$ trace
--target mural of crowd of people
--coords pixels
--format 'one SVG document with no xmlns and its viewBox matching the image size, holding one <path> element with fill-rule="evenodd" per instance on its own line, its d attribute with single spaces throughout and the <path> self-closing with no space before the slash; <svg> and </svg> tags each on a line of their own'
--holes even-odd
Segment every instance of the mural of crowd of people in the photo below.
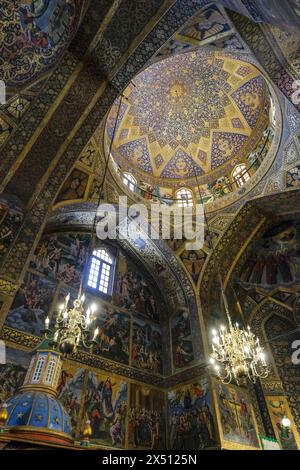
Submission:
<svg viewBox="0 0 300 470">
<path fill-rule="evenodd" d="M 89 235 L 83 234 L 79 234 L 61 233 L 63 234 L 48 236 L 42 239 L 37 248 L 30 265 L 31 268 L 46 275 L 51 278 L 77 288 L 80 283 L 81 277 L 85 262 L 89 243 Z"/>
<path fill-rule="evenodd" d="M 28 271 L 21 286 L 16 295 L 6 320 L 6 325 L 21 331 L 24 331 L 31 334 L 41 335 L 45 327 L 45 320 L 47 316 L 55 294 L 56 284 L 48 279 L 37 275 Z"/>
<path fill-rule="evenodd" d="M 113 307 L 105 306 L 101 306 L 97 314 L 96 319 L 93 325 L 99 332 L 96 340 L 97 344 L 94 348 L 94 353 L 102 355 L 102 356 L 115 361 L 127 364 L 129 363 L 129 351 L 130 329 L 130 318 L 125 312 L 115 311 Z"/>
<path fill-rule="evenodd" d="M 191 364 L 194 360 L 193 346 L 191 334 L 191 330 L 190 317 L 189 312 L 184 310 L 185 311 L 179 311 L 171 321 L 172 347 L 173 360 L 173 364 L 175 369 L 181 369 Z"/>
<path fill-rule="evenodd" d="M 266 232 L 263 237 L 259 245 L 250 256 L 242 269 L 241 280 L 242 285 L 246 287 L 250 287 L 254 285 L 258 285 L 264 288 L 268 289 L 272 288 L 276 285 L 282 285 L 291 284 L 300 279 L 300 240 L 299 236 L 300 222 L 284 221 Z"/>
<path fill-rule="evenodd" d="M 255 448 L 259 448 L 259 444 L 251 403 L 247 393 L 240 388 L 228 385 L 224 385 L 220 383 L 216 383 L 216 395 L 218 406 L 220 421 L 220 426 L 222 430 L 223 440 L 225 441 Z"/>
<path fill-rule="evenodd" d="M 117 305 L 119 306 L 139 313 L 154 321 L 159 321 L 159 316 L 158 307 L 153 293 L 154 289 L 144 277 L 140 273 L 138 269 L 129 262 L 127 260 L 124 255 L 120 254 L 119 258 L 118 271 L 115 300 Z"/>
<path fill-rule="evenodd" d="M 164 407 L 164 395 L 160 391 L 139 385 L 131 384 L 130 403 L 130 407 L 128 413 L 128 433 L 129 445 L 137 449 L 147 448 L 152 450 L 157 449 L 163 449 L 165 445 L 165 420 L 163 411 Z"/>
<path fill-rule="evenodd" d="M 93 319 L 93 330 L 99 329 L 93 353 L 116 362 L 129 365 L 130 361 L 133 366 L 154 373 L 162 374 L 162 340 L 160 328 L 146 319 L 132 319 L 132 313 L 138 313 L 152 320 L 159 320 L 156 304 L 151 287 L 131 261 L 128 262 L 124 254 L 120 252 L 116 261 L 120 269 L 120 275 L 115 281 L 116 294 L 110 302 L 90 290 L 86 291 L 86 305 L 96 304 L 96 308 Z M 71 308 L 77 296 L 88 247 L 89 234 L 63 233 L 53 234 L 43 237 L 32 258 L 23 282 L 16 295 L 6 319 L 6 325 L 24 332 L 40 336 L 44 332 L 46 316 L 50 317 L 50 327 L 53 328 L 59 307 L 65 300 L 66 296 L 70 293 L 69 308 Z"/>
<path fill-rule="evenodd" d="M 6 348 L 6 353 L 5 362 L 3 365 L 0 361 L 0 404 L 5 402 L 15 394 L 18 389 L 23 383 L 30 361 L 30 355 L 25 352 L 11 348 Z"/>
<path fill-rule="evenodd" d="M 138 319 L 134 319 L 133 326 L 132 348 L 131 357 L 132 365 L 137 368 L 160 374 L 163 372 L 162 351 L 162 334 L 160 329 Z"/>
<path fill-rule="evenodd" d="M 94 444 L 98 444 L 121 447 L 125 446 L 125 432 L 127 409 L 127 383 L 118 379 L 100 375 L 90 371 L 88 374 L 88 380 L 85 398 L 85 409 L 84 407 L 85 420 L 91 420 L 92 435 L 91 442 Z"/>
<path fill-rule="evenodd" d="M 75 367 L 68 364 L 68 366 L 64 366 L 61 375 L 58 385 L 57 391 L 59 399 L 70 416 L 72 428 L 73 436 L 75 438 L 80 416 L 81 399 L 84 381 L 84 369 L 78 369 Z M 80 429 L 78 431 L 80 434 Z"/>
<path fill-rule="evenodd" d="M 211 398 L 208 382 L 203 380 L 173 390 L 168 393 L 168 420 L 169 448 L 173 450 L 201 450 L 215 447 L 216 443 L 214 418 L 213 417 Z"/>
</svg>

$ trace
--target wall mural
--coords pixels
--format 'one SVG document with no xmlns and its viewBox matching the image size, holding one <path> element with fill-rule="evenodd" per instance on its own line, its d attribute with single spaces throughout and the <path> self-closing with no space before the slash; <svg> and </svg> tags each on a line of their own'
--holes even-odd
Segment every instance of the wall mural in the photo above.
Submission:
<svg viewBox="0 0 300 470">
<path fill-rule="evenodd" d="M 197 251 L 189 251 L 185 250 L 180 256 L 181 259 L 188 272 L 196 285 L 200 275 L 200 274 L 205 262 L 207 255 L 204 251 L 201 250 Z"/>
<path fill-rule="evenodd" d="M 260 286 L 267 289 L 274 288 L 274 286 L 291 284 L 300 279 L 300 243 L 299 245 L 300 222 L 286 221 L 277 225 L 265 233 L 259 245 L 250 256 L 242 269 L 241 280 L 242 287 Z"/>
<path fill-rule="evenodd" d="M 293 342 L 299 340 L 299 334 L 296 330 L 297 326 L 293 320 L 292 313 L 288 312 L 290 318 L 289 320 L 278 315 L 274 314 L 265 322 L 265 332 L 267 337 L 270 342 L 270 348 L 277 367 L 277 371 L 283 385 L 283 388 L 286 392 L 296 425 L 300 432 L 300 415 L 299 404 L 300 382 L 300 372 L 299 367 L 294 364 L 291 359 L 293 352 L 292 346 Z M 286 335 L 285 337 L 277 338 L 282 335 Z"/>
<path fill-rule="evenodd" d="M 88 374 L 88 380 L 85 398 L 85 406 L 84 410 L 85 418 L 91 420 L 92 434 L 91 443 L 96 444 L 123 447 L 125 446 L 125 426 L 127 411 L 127 383 L 118 379 L 94 373 L 90 371 Z"/>
<path fill-rule="evenodd" d="M 84 198 L 85 192 L 87 187 L 89 176 L 88 174 L 80 170 L 75 168 L 68 177 L 62 187 L 59 193 L 55 202 L 57 203 L 70 200 L 79 200 Z"/>
<path fill-rule="evenodd" d="M 300 165 L 298 165 L 293 168 L 288 170 L 286 173 L 286 180 L 287 188 L 299 188 L 300 186 Z"/>
<path fill-rule="evenodd" d="M 70 416 L 73 434 L 73 437 L 75 437 L 78 426 L 80 423 L 80 418 L 81 400 L 84 382 L 84 377 L 85 371 L 69 363 L 64 363 L 63 369 L 62 371 L 57 390 L 59 399 Z M 78 429 L 79 433 L 82 430 Z"/>
<path fill-rule="evenodd" d="M 15 329 L 40 336 L 45 327 L 45 320 L 47 316 L 54 297 L 56 286 L 54 282 L 46 278 L 37 275 L 31 272 L 27 272 L 24 280 L 16 295 L 6 320 L 6 325 Z"/>
<path fill-rule="evenodd" d="M 162 345 L 162 336 L 161 329 L 135 317 L 133 324 L 132 350 L 131 353 L 131 362 L 133 366 L 141 369 L 156 373 L 162 374 L 163 370 Z"/>
<path fill-rule="evenodd" d="M 156 390 L 140 385 L 131 384 L 130 395 L 130 407 L 128 413 L 128 437 L 129 445 L 137 449 L 143 449 L 147 448 L 154 449 L 165 449 L 165 427 L 164 404 L 164 394 L 160 391 Z"/>
<path fill-rule="evenodd" d="M 81 276 L 85 261 L 89 242 L 89 235 L 83 234 L 78 234 L 63 233 L 56 235 L 51 235 L 43 238 L 39 244 L 30 263 L 31 268 L 46 275 L 51 278 L 74 287 L 79 287 Z"/>
<path fill-rule="evenodd" d="M 153 294 L 154 289 L 130 259 L 128 262 L 124 254 L 119 252 L 116 259 L 119 275 L 115 281 L 115 286 L 119 286 L 114 294 L 117 306 L 100 296 L 91 289 L 86 289 L 86 304 L 96 304 L 93 329 L 98 328 L 99 332 L 93 350 L 93 354 L 120 364 L 131 365 L 143 371 L 154 374 L 162 374 L 163 369 L 162 346 L 162 334 L 160 328 L 153 325 L 145 319 L 132 319 L 133 312 L 158 321 L 157 304 Z M 30 262 L 30 267 L 8 313 L 5 325 L 27 333 L 40 336 L 44 330 L 46 316 L 50 317 L 50 327 L 53 328 L 59 307 L 65 300 L 66 296 L 70 294 L 69 306 L 72 306 L 77 295 L 86 256 L 90 235 L 79 233 L 64 233 L 45 235 L 39 243 Z M 124 307 L 130 311 L 123 311 Z"/>
<path fill-rule="evenodd" d="M 107 358 L 121 363 L 128 364 L 129 362 L 129 351 L 130 329 L 130 319 L 129 315 L 123 312 L 115 310 L 113 307 L 105 306 L 99 307 L 99 314 L 97 310 L 96 319 L 94 325 L 95 328 L 99 327 L 99 333 L 96 339 L 97 345 L 93 347 L 93 352 Z"/>
<path fill-rule="evenodd" d="M 11 348 L 6 348 L 6 364 L 0 364 L 0 403 L 2 403 L 15 394 L 18 389 L 23 383 L 30 361 L 30 355 L 25 352 Z"/>
<path fill-rule="evenodd" d="M 114 299 L 116 305 L 140 313 L 150 319 L 156 321 L 160 320 L 159 319 L 158 307 L 154 295 L 154 289 L 145 278 L 145 277 L 141 275 L 136 266 L 126 259 L 124 255 L 120 254 L 119 258 L 117 279 L 116 284 L 116 292 Z"/>
<path fill-rule="evenodd" d="M 215 40 L 217 35 L 227 33 L 230 31 L 230 25 L 227 18 L 220 10 L 216 5 L 210 5 L 203 10 L 196 18 L 196 22 L 194 17 L 191 25 L 191 22 L 180 31 L 180 35 L 191 39 L 200 43 L 208 40 L 213 37 Z"/>
<path fill-rule="evenodd" d="M 231 27 L 227 18 L 216 5 L 210 5 L 204 9 L 197 15 L 192 18 L 188 23 L 161 48 L 156 56 L 157 57 L 175 54 L 196 46 L 196 45 L 200 46 L 211 42 L 230 34 Z"/>
<path fill-rule="evenodd" d="M 212 402 L 208 383 L 205 379 L 188 385 L 182 386 L 168 393 L 168 424 L 169 448 L 175 450 L 201 450 L 214 447 L 216 444 L 216 431 L 213 417 Z"/>
<path fill-rule="evenodd" d="M 0 63 L 0 75 L 9 87 L 20 87 L 28 84 L 50 69 L 58 60 L 66 48 L 77 29 L 83 0 L 70 0 L 66 1 L 56 0 L 9 0 L 0 3 L 0 16 L 1 20 L 0 27 L 1 42 L 0 47 L 0 55 L 2 59 Z M 6 67 L 8 61 L 12 66 Z"/>
<path fill-rule="evenodd" d="M 290 410 L 288 405 L 286 397 L 268 397 L 266 400 L 268 408 L 277 439 L 281 446 L 283 450 L 298 450 L 298 448 L 295 436 L 298 432 L 293 423 L 291 428 L 285 427 L 281 424 L 284 417 L 288 417 L 292 421 Z M 299 440 L 299 433 L 298 438 Z"/>
<path fill-rule="evenodd" d="M 194 357 L 192 337 L 190 318 L 189 312 L 184 310 L 177 313 L 175 317 L 171 321 L 172 348 L 173 358 L 173 365 L 175 369 L 182 369 L 189 365 L 194 361 Z"/>
<path fill-rule="evenodd" d="M 252 406 L 247 392 L 240 388 L 215 382 L 214 391 L 218 407 L 218 421 L 222 436 L 222 446 L 225 448 L 236 444 L 243 446 L 255 448 L 259 448 L 260 446 L 257 434 L 256 422 L 255 421 Z"/>
</svg>

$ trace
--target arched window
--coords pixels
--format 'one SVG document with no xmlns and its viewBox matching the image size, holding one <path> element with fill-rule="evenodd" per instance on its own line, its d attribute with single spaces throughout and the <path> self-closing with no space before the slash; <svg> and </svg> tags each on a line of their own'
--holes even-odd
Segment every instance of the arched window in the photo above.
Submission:
<svg viewBox="0 0 300 470">
<path fill-rule="evenodd" d="M 237 165 L 233 171 L 232 176 L 232 177 L 234 181 L 237 185 L 238 187 L 242 187 L 250 178 L 250 175 L 247 169 L 245 164 L 240 164 L 242 165 Z"/>
<path fill-rule="evenodd" d="M 181 188 L 180 190 L 176 192 L 176 197 L 179 207 L 188 207 L 193 205 L 193 198 L 192 191 L 185 188 Z"/>
<path fill-rule="evenodd" d="M 136 190 L 137 182 L 135 178 L 129 173 L 124 173 L 123 176 L 123 182 L 131 191 L 135 191 Z"/>
<path fill-rule="evenodd" d="M 33 383 L 39 383 L 41 378 L 45 363 L 45 356 L 40 356 L 36 365 L 32 380 Z"/>
<path fill-rule="evenodd" d="M 51 358 L 49 362 L 47 370 L 46 377 L 44 381 L 45 384 L 49 385 L 52 383 L 55 371 L 56 366 L 56 362 L 57 362 L 55 358 Z"/>
<path fill-rule="evenodd" d="M 88 286 L 101 292 L 105 294 L 110 294 L 112 289 L 113 267 L 114 261 L 111 255 L 104 249 L 98 249 L 94 251 L 91 260 L 87 284 Z"/>
</svg>

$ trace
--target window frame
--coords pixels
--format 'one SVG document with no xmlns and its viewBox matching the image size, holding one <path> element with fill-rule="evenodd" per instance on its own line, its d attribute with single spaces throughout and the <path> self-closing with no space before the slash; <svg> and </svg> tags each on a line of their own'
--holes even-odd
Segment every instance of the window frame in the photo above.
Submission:
<svg viewBox="0 0 300 470">
<path fill-rule="evenodd" d="M 88 271 L 86 277 L 85 284 L 86 288 L 90 290 L 93 294 L 106 297 L 111 297 L 114 283 L 114 278 L 116 262 L 116 257 L 105 247 L 99 247 L 94 249 L 89 261 L 88 267 Z M 99 266 L 97 278 L 96 283 L 96 287 L 89 285 L 93 260 L 97 260 L 99 262 Z M 103 268 L 105 265 L 110 267 L 108 278 L 107 292 L 100 290 L 100 286 L 102 278 Z M 105 251 L 106 256 L 110 257 L 111 263 L 107 261 L 96 255 L 96 253 L 101 251 Z"/>
<path fill-rule="evenodd" d="M 189 189 L 185 187 L 181 187 L 183 188 L 178 189 L 175 194 L 176 196 L 176 201 L 179 207 L 180 207 L 183 209 L 187 207 L 193 207 L 194 205 L 194 196 L 192 190 Z M 186 195 L 188 195 L 191 197 L 184 198 L 182 197 L 178 197 L 181 192 L 182 195 L 183 191 L 185 191 Z M 190 205 L 189 203 L 190 201 Z"/>
<path fill-rule="evenodd" d="M 35 384 L 37 384 L 41 382 L 44 371 L 44 370 L 46 363 L 46 358 L 48 358 L 44 355 L 40 355 L 35 365 L 35 367 L 32 376 L 31 382 Z"/>
<path fill-rule="evenodd" d="M 236 165 L 232 172 L 232 177 L 233 183 L 237 185 L 238 188 L 242 188 L 251 178 L 251 176 L 247 168 L 246 164 L 242 163 L 241 163 L 237 165 Z M 245 178 L 245 175 L 247 175 L 247 178 Z"/>
<path fill-rule="evenodd" d="M 123 173 L 123 183 L 130 191 L 135 192 L 136 192 L 137 186 L 137 182 L 136 178 L 130 173 L 127 172 Z"/>
<path fill-rule="evenodd" d="M 44 382 L 47 385 L 51 385 L 53 382 L 55 376 L 57 361 L 58 360 L 54 357 L 50 357 L 49 361 L 48 362 L 47 369 L 45 373 Z"/>
</svg>

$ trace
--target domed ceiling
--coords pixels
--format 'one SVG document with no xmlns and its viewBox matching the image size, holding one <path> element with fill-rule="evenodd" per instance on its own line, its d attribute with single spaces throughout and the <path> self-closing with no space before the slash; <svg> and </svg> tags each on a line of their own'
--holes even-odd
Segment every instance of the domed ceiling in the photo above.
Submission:
<svg viewBox="0 0 300 470">
<path fill-rule="evenodd" d="M 25 86 L 34 81 L 55 64 L 70 42 L 78 27 L 84 2 L 80 0 L 1 0 L 0 5 L 0 76 L 5 82 L 7 87 L 16 88 Z"/>
<path fill-rule="evenodd" d="M 125 91 L 126 100 L 122 99 L 121 110 L 112 152 L 113 158 L 123 171 L 131 171 L 138 179 L 163 187 L 178 187 L 184 185 L 195 185 L 195 176 L 200 184 L 209 183 L 229 172 L 239 161 L 244 161 L 260 140 L 268 122 L 268 114 L 267 84 L 257 68 L 250 64 L 218 52 L 195 51 L 171 57 L 150 66 L 138 75 Z M 107 120 L 106 133 L 108 141 L 112 137 L 119 101 L 114 103 Z"/>
</svg>

